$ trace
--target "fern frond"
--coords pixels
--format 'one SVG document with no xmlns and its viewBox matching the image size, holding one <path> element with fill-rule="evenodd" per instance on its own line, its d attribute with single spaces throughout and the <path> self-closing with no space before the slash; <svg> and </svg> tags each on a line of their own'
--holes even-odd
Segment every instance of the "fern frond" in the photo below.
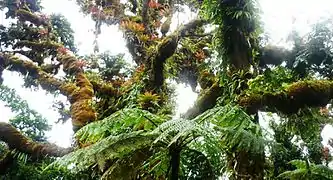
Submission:
<svg viewBox="0 0 333 180">
<path fill-rule="evenodd" d="M 333 170 L 326 166 L 319 164 L 312 164 L 312 163 L 308 165 L 306 161 L 300 160 L 295 160 L 288 162 L 296 167 L 297 169 L 293 171 L 287 171 L 282 173 L 277 177 L 280 178 L 295 180 L 302 179 L 302 178 L 307 179 L 313 179 L 328 180 L 332 180 L 333 178 Z"/>
<path fill-rule="evenodd" d="M 23 163 L 23 164 L 27 163 L 28 160 L 31 156 L 25 153 L 23 153 L 14 149 L 14 150 L 11 151 L 12 156 L 16 159 Z"/>
<path fill-rule="evenodd" d="M 126 134 L 122 134 L 117 136 L 110 136 L 88 147 L 80 149 L 64 156 L 50 165 L 52 166 L 70 168 L 73 173 L 78 173 L 87 170 L 92 167 L 97 165 L 102 172 L 106 166 L 108 162 L 120 160 L 126 158 L 136 151 L 145 148 L 150 147 L 153 141 L 158 135 L 151 133 L 145 133 L 142 131 L 137 131 L 135 132 L 131 132 Z"/>
<path fill-rule="evenodd" d="M 295 180 L 304 179 L 302 178 L 308 179 L 304 177 L 308 176 L 307 175 L 308 171 L 305 169 L 296 169 L 298 170 L 290 171 L 286 171 L 280 174 L 277 178 L 288 179 Z"/>
<path fill-rule="evenodd" d="M 297 168 L 298 169 L 306 169 L 307 167 L 307 163 L 305 161 L 296 159 L 297 160 L 293 160 L 289 162 L 291 164 Z"/>
<path fill-rule="evenodd" d="M 244 112 L 239 106 L 225 105 L 227 106 L 216 107 L 209 110 L 194 119 L 194 121 L 203 123 L 204 122 L 212 124 L 209 126 L 214 126 L 215 132 L 218 132 L 222 141 L 221 141 L 223 146 L 230 150 L 239 149 L 250 151 L 254 153 L 262 153 L 264 149 L 265 140 L 260 133 L 262 132 L 261 127 L 253 122 L 251 117 Z"/>
<path fill-rule="evenodd" d="M 315 165 L 311 167 L 311 172 L 317 176 L 321 179 L 325 179 L 332 180 L 333 178 L 333 170 L 326 166 L 322 165 Z"/>
<path fill-rule="evenodd" d="M 136 179 L 137 175 L 140 170 L 140 166 L 142 166 L 143 162 L 149 158 L 153 152 L 147 153 L 146 149 L 142 150 L 142 149 L 135 151 L 125 158 L 116 160 L 116 161 L 112 163 L 111 167 L 105 172 L 101 178 L 101 180 L 115 179 L 118 180 L 129 180 Z"/>
<path fill-rule="evenodd" d="M 144 130 L 149 131 L 155 128 L 156 125 L 158 125 L 167 120 L 167 119 L 157 116 L 147 111 L 139 109 L 133 108 L 128 108 L 120 110 L 114 113 L 108 117 L 100 121 L 93 122 L 85 126 L 78 131 L 75 135 L 81 143 L 85 143 L 92 144 L 97 142 L 109 136 L 116 136 L 122 133 L 126 133 L 131 132 L 137 130 Z"/>
<path fill-rule="evenodd" d="M 160 136 L 153 142 L 155 143 L 159 141 L 164 141 L 168 139 L 170 143 L 169 144 L 174 141 L 174 139 L 178 138 L 182 135 L 184 135 L 195 128 L 193 123 L 190 122 L 192 121 L 185 119 L 173 119 L 162 124 L 152 132 L 157 133 L 161 132 Z"/>
</svg>

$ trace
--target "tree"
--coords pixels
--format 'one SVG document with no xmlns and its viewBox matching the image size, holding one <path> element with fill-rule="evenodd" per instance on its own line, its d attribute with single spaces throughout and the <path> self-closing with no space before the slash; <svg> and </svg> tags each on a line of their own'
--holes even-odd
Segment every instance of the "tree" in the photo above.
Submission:
<svg viewBox="0 0 333 180">
<path fill-rule="evenodd" d="M 14 148 L 9 147 L 2 143 L 0 145 L 0 155 L 1 159 L 0 164 L 0 169 L 1 179 L 46 179 L 52 177 L 56 177 L 60 175 L 63 177 L 74 177 L 69 174 L 66 174 L 66 171 L 60 171 L 54 172 L 50 171 L 46 173 L 41 173 L 41 170 L 49 164 L 54 161 L 54 158 L 48 157 L 28 156 L 27 154 L 19 152 Z M 5 102 L 7 107 L 11 108 L 11 109 L 15 114 L 14 118 L 9 120 L 10 126 L 9 124 L 1 123 L 2 128 L 6 127 L 13 130 L 13 127 L 17 128 L 17 133 L 22 133 L 28 138 L 34 141 L 39 142 L 47 142 L 45 132 L 51 128 L 47 123 L 46 119 L 33 109 L 30 109 L 28 103 L 19 96 L 17 95 L 15 90 L 3 85 L 0 85 L 0 89 L 1 95 L 0 100 Z"/>
<path fill-rule="evenodd" d="M 122 55 L 113 56 L 106 52 L 99 54 L 97 40 L 94 54 L 81 57 L 77 56 L 71 29 L 66 19 L 58 15 L 49 16 L 42 14 L 37 1 L 6 1 L 0 6 L 8 8 L 7 18 L 17 18 L 16 22 L 7 27 L 2 26 L 0 33 L 1 45 L 4 49 L 0 54 L 0 71 L 7 70 L 19 72 L 24 76 L 27 87 L 41 87 L 51 93 L 65 95 L 70 103 L 69 113 L 60 106 L 61 112 L 70 116 L 74 131 L 76 144 L 73 149 L 65 149 L 46 143 L 32 142 L 8 124 L 2 123 L 0 127 L 0 140 L 4 141 L 9 147 L 33 156 L 52 156 L 61 157 L 45 168 L 44 173 L 59 168 L 64 168 L 75 175 L 89 172 L 89 179 L 217 179 L 222 176 L 228 176 L 232 179 L 261 179 L 291 177 L 301 177 L 315 170 L 314 178 L 331 178 L 324 173 L 332 171 L 326 167 L 330 158 L 327 149 L 322 146 L 320 132 L 324 124 L 331 123 L 332 118 L 325 106 L 331 102 L 333 88 L 331 78 L 332 65 L 331 50 L 332 29 L 328 22 L 317 23 L 307 37 L 299 37 L 295 32 L 290 36 L 295 48 L 289 50 L 263 43 L 257 4 L 254 0 L 192 1 L 179 0 L 159 1 L 150 0 L 121 2 L 117 0 L 102 0 L 76 1 L 83 13 L 91 16 L 96 23 L 95 37 L 101 34 L 101 25 L 114 25 L 121 28 L 134 64 L 134 69 L 128 68 Z M 180 118 L 173 118 L 174 109 L 173 86 L 168 79 L 186 83 L 194 89 L 200 84 L 199 97 L 193 107 Z M 170 26 L 175 13 L 183 11 L 184 6 L 198 12 L 197 18 L 171 31 Z M 276 113 L 280 118 L 278 123 L 272 121 L 270 126 L 275 134 L 269 139 L 259 123 L 259 115 L 262 111 Z M 205 33 L 205 25 L 212 25 L 215 30 Z M 66 75 L 60 78 L 55 76 L 61 69 Z M 51 59 L 51 63 L 46 63 L 45 58 Z M 168 19 L 162 23 L 163 18 Z M 291 161 L 297 163 L 287 164 Z"/>
</svg>

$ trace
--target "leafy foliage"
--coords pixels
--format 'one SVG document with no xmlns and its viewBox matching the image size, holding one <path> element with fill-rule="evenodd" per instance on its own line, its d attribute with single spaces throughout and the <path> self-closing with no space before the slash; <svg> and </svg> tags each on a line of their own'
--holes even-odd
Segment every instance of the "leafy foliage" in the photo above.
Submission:
<svg viewBox="0 0 333 180">
<path fill-rule="evenodd" d="M 114 169 L 116 164 L 121 167 L 122 163 L 116 163 L 117 159 L 121 160 L 126 158 L 131 155 L 137 150 L 143 149 L 148 147 L 152 144 L 153 139 L 156 135 L 149 133 L 145 133 L 141 131 L 134 132 L 123 134 L 116 136 L 109 136 L 102 140 L 88 147 L 80 149 L 76 151 L 65 156 L 53 163 L 53 165 L 60 165 L 61 167 L 70 168 L 73 173 L 78 173 L 87 170 L 96 165 L 102 172 L 106 168 Z M 115 163 L 111 167 L 107 167 L 107 162 L 111 162 Z M 125 174 L 119 177 L 125 178 Z M 110 173 L 108 170 L 106 173 Z M 128 175 L 132 174 L 128 172 Z"/>
<path fill-rule="evenodd" d="M 272 69 L 268 69 L 261 75 L 259 75 L 254 79 L 248 82 L 249 86 L 249 87 L 248 91 L 255 92 L 255 93 L 270 92 L 276 92 L 284 90 L 285 87 L 290 83 L 294 82 L 296 79 L 290 70 L 281 66 Z"/>
<path fill-rule="evenodd" d="M 325 166 L 321 165 L 310 164 L 308 161 L 294 160 L 290 162 L 292 165 L 296 166 L 297 169 L 293 171 L 287 171 L 279 175 L 280 178 L 287 178 L 292 180 L 301 179 L 312 179 L 317 180 L 318 179 L 328 180 L 333 179 L 333 170 Z"/>
<path fill-rule="evenodd" d="M 258 5 L 255 0 L 224 1 L 208 0 L 204 1 L 202 14 L 212 21 L 213 25 L 214 24 L 219 26 L 215 35 L 215 44 L 218 51 L 223 60 L 222 64 L 225 66 L 231 64 L 237 67 L 241 67 L 245 64 L 253 64 L 255 59 L 250 58 L 257 55 L 255 54 L 258 53 L 258 37 L 261 32 L 259 25 L 258 9 Z M 233 54 L 242 52 L 247 55 L 250 62 L 241 62 L 234 56 L 241 56 Z"/>
<path fill-rule="evenodd" d="M 77 52 L 77 50 L 74 43 L 74 32 L 71 27 L 70 23 L 68 21 L 63 15 L 59 14 L 52 14 L 50 17 L 50 21 L 52 25 L 52 27 L 56 35 L 64 45 L 67 48 L 73 52 Z"/>
<path fill-rule="evenodd" d="M 95 122 L 85 126 L 77 132 L 75 136 L 83 143 L 87 143 L 92 144 L 97 142 L 109 136 L 117 136 L 123 133 L 128 133 L 134 131 L 142 130 L 147 131 L 154 129 L 156 125 L 157 125 L 167 120 L 163 117 L 159 117 L 147 111 L 138 109 L 127 109 L 125 108 L 100 121 Z"/>
</svg>

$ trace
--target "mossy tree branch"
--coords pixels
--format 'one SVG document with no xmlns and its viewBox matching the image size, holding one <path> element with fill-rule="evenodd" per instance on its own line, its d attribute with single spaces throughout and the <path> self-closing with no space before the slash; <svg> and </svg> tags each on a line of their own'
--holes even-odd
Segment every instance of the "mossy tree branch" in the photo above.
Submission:
<svg viewBox="0 0 333 180">
<path fill-rule="evenodd" d="M 21 152 L 31 155 L 34 157 L 39 157 L 52 156 L 59 157 L 69 153 L 74 149 L 70 148 L 65 148 L 59 147 L 54 144 L 47 144 L 37 143 L 32 141 L 23 135 L 11 125 L 7 123 L 3 122 L 0 122 L 0 140 L 5 142 L 9 147 L 11 149 L 16 149 Z"/>
<path fill-rule="evenodd" d="M 287 114 L 292 114 L 296 113 L 301 109 L 307 107 L 317 107 L 326 106 L 330 101 L 333 97 L 333 82 L 328 80 L 313 80 L 311 81 L 302 81 L 296 82 L 288 86 L 284 91 L 280 92 L 270 93 L 266 92 L 260 93 L 250 93 L 246 95 L 240 95 L 236 102 L 241 106 L 245 108 L 248 113 L 253 114 L 257 113 L 259 109 L 265 111 L 274 112 L 278 111 Z M 188 110 L 185 114 L 185 118 L 193 118 L 216 105 L 216 100 L 221 94 L 223 89 L 215 84 L 209 89 L 199 97 L 194 106 Z"/>
<path fill-rule="evenodd" d="M 16 14 L 19 20 L 24 22 L 25 21 L 29 21 L 37 26 L 41 26 L 41 25 L 45 26 L 49 26 L 49 22 L 48 22 L 47 18 L 44 18 L 37 15 L 31 12 L 24 9 L 18 9 L 16 12 Z"/>
<path fill-rule="evenodd" d="M 184 115 L 185 118 L 190 119 L 194 118 L 207 110 L 214 107 L 216 104 L 217 98 L 221 96 L 222 94 L 222 89 L 223 88 L 219 87 L 218 83 L 214 83 L 210 88 L 203 91 L 195 103 Z"/>
<path fill-rule="evenodd" d="M 238 101 L 239 104 L 246 109 L 248 113 L 254 113 L 259 110 L 270 111 L 279 111 L 286 114 L 290 114 L 297 113 L 301 108 L 310 107 L 317 107 L 326 106 L 333 97 L 333 82 L 326 80 L 313 80 L 309 81 L 301 81 L 293 83 L 282 92 L 270 93 L 262 93 L 258 94 L 252 93 L 248 95 L 241 96 Z"/>
<path fill-rule="evenodd" d="M 182 36 L 184 36 L 191 30 L 203 25 L 205 21 L 197 19 L 190 22 L 182 27 L 177 31 L 170 35 L 164 38 L 158 48 L 155 56 L 152 56 L 152 72 L 153 72 L 151 80 L 152 80 L 153 87 L 160 89 L 164 82 L 164 74 L 163 76 L 164 65 L 167 59 L 171 57 L 175 53 L 177 48 L 178 42 Z"/>
<path fill-rule="evenodd" d="M 75 88 L 74 84 L 67 83 L 51 76 L 47 73 L 43 71 L 40 67 L 37 66 L 32 62 L 26 60 L 22 60 L 18 57 L 11 54 L 8 54 L 0 53 L 0 69 L 5 70 L 3 69 L 7 69 L 11 71 L 15 71 L 20 73 L 23 75 L 28 75 L 38 82 L 41 87 L 46 90 L 50 92 L 54 92 L 58 90 L 64 95 L 67 96 L 72 92 Z"/>
<path fill-rule="evenodd" d="M 76 130 L 80 128 L 89 122 L 94 121 L 96 118 L 95 112 L 91 106 L 91 102 L 94 95 L 93 86 L 85 76 L 81 68 L 77 66 L 77 60 L 76 58 L 66 54 L 60 55 L 58 59 L 64 66 L 64 71 L 70 74 L 76 74 L 76 84 L 66 83 L 53 77 L 44 71 L 33 63 L 29 61 L 21 60 L 17 57 L 13 55 L 5 54 L 0 54 L 0 67 L 3 69 L 7 68 L 12 71 L 17 71 L 24 75 L 28 75 L 34 79 L 38 81 L 42 88 L 50 92 L 53 92 L 58 90 L 64 95 L 68 97 L 71 104 L 71 110 L 72 122 L 74 130 Z"/>
</svg>

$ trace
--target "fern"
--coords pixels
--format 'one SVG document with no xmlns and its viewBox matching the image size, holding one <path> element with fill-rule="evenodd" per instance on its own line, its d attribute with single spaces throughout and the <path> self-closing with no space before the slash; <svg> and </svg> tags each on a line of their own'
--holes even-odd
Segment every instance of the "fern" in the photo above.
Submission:
<svg viewBox="0 0 333 180">
<path fill-rule="evenodd" d="M 137 131 L 124 134 L 126 133 L 116 136 L 110 136 L 88 147 L 80 149 L 76 151 L 64 156 L 53 163 L 52 163 L 50 167 L 53 166 L 59 167 L 70 168 L 73 173 L 83 172 L 91 168 L 97 166 L 102 172 L 106 168 L 107 162 L 117 161 L 122 159 L 127 158 L 134 152 L 138 150 L 150 147 L 154 139 L 157 137 L 156 134 L 150 133 L 145 133 L 142 131 Z"/>
<path fill-rule="evenodd" d="M 137 130 L 144 130 L 148 131 L 153 130 L 156 126 L 162 122 L 166 121 L 166 119 L 155 115 L 147 111 L 134 108 L 130 109 L 123 109 L 100 121 L 94 122 L 87 125 L 82 128 L 75 134 L 79 141 L 83 143 L 92 144 L 97 142 L 109 136 L 116 136 L 125 133 L 131 132 Z"/>
<path fill-rule="evenodd" d="M 178 142 L 178 146 L 188 149 L 183 153 L 190 152 L 199 152 L 206 156 L 207 160 L 215 166 L 209 166 L 214 169 L 214 175 L 221 175 L 221 169 L 225 167 L 225 158 L 224 154 L 227 152 L 233 152 L 237 150 L 245 150 L 254 154 L 263 153 L 265 141 L 261 135 L 261 127 L 253 122 L 252 123 L 252 118 L 238 107 L 229 105 L 221 107 L 217 107 L 209 110 L 192 120 L 182 119 L 173 119 L 162 124 L 152 132 L 156 133 L 160 133 L 159 137 L 153 142 L 163 141 L 168 143 L 168 146 L 177 142 Z M 183 172 L 189 172 L 185 169 L 189 167 L 187 167 L 183 166 Z M 182 163 L 189 166 L 187 162 Z"/>
<path fill-rule="evenodd" d="M 261 135 L 261 127 L 253 122 L 251 117 L 244 112 L 240 107 L 236 106 L 226 105 L 227 106 L 218 107 L 211 109 L 194 119 L 194 121 L 198 122 L 202 122 L 211 123 L 210 126 L 214 126 L 215 132 L 218 132 L 219 137 L 220 135 L 222 145 L 224 146 L 226 150 L 231 150 L 240 149 L 253 152 L 251 153 L 262 153 L 264 149 L 265 139 Z"/>
<path fill-rule="evenodd" d="M 188 159 L 196 154 L 201 156 L 202 162 L 196 168 L 201 168 L 203 173 L 199 176 L 207 175 L 216 177 L 222 174 L 221 170 L 225 165 L 225 152 L 240 148 L 245 149 L 250 152 L 263 152 L 263 139 L 260 138 L 261 130 L 259 126 L 252 122 L 251 116 L 249 116 L 238 107 L 229 106 L 217 107 L 207 111 L 193 120 L 181 119 L 175 119 L 167 121 L 163 118 L 139 109 L 124 109 L 115 113 L 109 117 L 101 121 L 92 123 L 79 130 L 76 135 L 79 138 L 80 142 L 93 144 L 85 148 L 80 149 L 65 156 L 53 163 L 52 165 L 63 168 L 72 166 L 71 171 L 75 173 L 83 172 L 91 168 L 98 167 L 102 173 L 102 179 L 131 179 L 138 174 L 145 175 L 153 173 L 155 177 L 167 174 L 170 158 L 168 152 L 168 147 L 175 143 L 184 150 L 182 156 L 181 168 L 184 176 L 190 176 L 191 163 L 187 161 Z M 154 144 L 154 149 L 149 148 Z M 135 128 L 140 124 L 141 128 Z"/>
<path fill-rule="evenodd" d="M 292 171 L 287 171 L 282 173 L 277 177 L 279 178 L 295 180 L 301 179 L 322 180 L 332 180 L 333 178 L 333 170 L 329 168 L 326 166 L 319 164 L 320 165 L 314 164 L 309 164 L 305 161 L 299 160 L 294 160 L 289 163 L 293 165 L 298 169 L 296 169 Z"/>
</svg>

